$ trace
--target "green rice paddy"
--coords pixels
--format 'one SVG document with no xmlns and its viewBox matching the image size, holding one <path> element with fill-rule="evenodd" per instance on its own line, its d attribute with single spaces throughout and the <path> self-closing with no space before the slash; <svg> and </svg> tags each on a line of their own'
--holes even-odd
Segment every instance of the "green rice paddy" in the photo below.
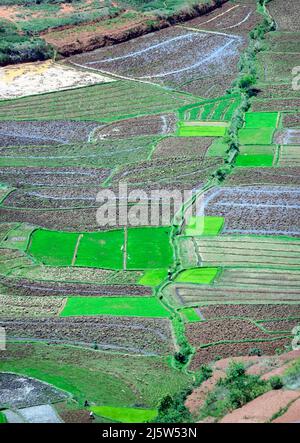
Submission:
<svg viewBox="0 0 300 443">
<path fill-rule="evenodd" d="M 175 280 L 175 282 L 180 283 L 184 283 L 207 284 L 211 284 L 219 273 L 219 268 L 217 267 L 211 267 L 206 268 L 194 268 L 186 270 L 183 271 L 179 273 Z"/>
<path fill-rule="evenodd" d="M 167 269 L 152 269 L 154 270 L 149 270 L 145 272 L 141 278 L 139 279 L 138 284 L 146 286 L 156 286 L 163 282 L 164 280 L 167 276 Z"/>
<path fill-rule="evenodd" d="M 44 229 L 38 229 L 32 234 L 28 249 L 29 254 L 33 256 L 38 261 L 46 265 L 59 266 L 70 266 L 72 263 L 74 250 L 78 239 L 78 234 L 74 233 L 59 231 L 52 231 Z"/>
<path fill-rule="evenodd" d="M 173 253 L 169 239 L 170 233 L 170 227 L 160 227 L 154 228 L 148 227 L 146 228 L 134 228 L 128 229 L 127 252 L 127 269 L 130 270 L 165 268 L 171 265 L 173 261 Z"/>
<path fill-rule="evenodd" d="M 185 317 L 188 322 L 197 322 L 201 321 L 201 319 L 199 315 L 197 313 L 194 308 L 184 308 L 181 312 L 183 313 Z"/>
<path fill-rule="evenodd" d="M 278 117 L 279 113 L 275 112 L 247 112 L 245 115 L 245 128 L 266 128 L 268 127 L 275 128 L 277 127 Z"/>
<path fill-rule="evenodd" d="M 184 235 L 191 236 L 203 235 L 206 236 L 212 236 L 216 235 L 220 233 L 223 227 L 225 221 L 223 217 L 215 216 L 191 216 L 186 226 L 184 231 Z"/>
<path fill-rule="evenodd" d="M 92 267 L 110 269 L 122 269 L 123 265 L 124 234 L 124 230 L 113 230 L 109 231 L 106 231 L 94 233 L 85 233 L 80 240 L 75 264 L 76 266 L 87 267 Z"/>
<path fill-rule="evenodd" d="M 239 139 L 241 144 L 248 145 L 257 145 L 261 144 L 264 145 L 268 145 L 272 144 L 274 129 L 275 128 L 269 127 L 261 127 L 259 128 L 244 128 L 240 129 L 239 134 Z"/>
<path fill-rule="evenodd" d="M 192 123 L 190 121 L 188 125 L 184 122 L 179 123 L 178 132 L 178 136 L 187 137 L 195 136 L 196 137 L 223 137 L 226 133 L 227 127 L 223 125 L 217 126 L 219 125 L 215 125 L 211 126 L 210 127 L 209 122 L 207 126 L 200 126 L 196 124 L 198 122 L 195 122 L 195 126 L 190 124 Z"/>
<path fill-rule="evenodd" d="M 91 406 L 91 411 L 95 413 L 95 414 L 114 421 L 126 423 L 137 423 L 146 422 L 154 419 L 157 415 L 157 410 L 155 409 L 126 408 L 122 407 L 99 406 Z"/>
<path fill-rule="evenodd" d="M 239 154 L 236 160 L 236 166 L 243 167 L 272 167 L 273 165 L 274 156 L 272 155 L 243 155 Z"/>
<path fill-rule="evenodd" d="M 89 267 L 120 270 L 125 266 L 128 270 L 159 269 L 165 269 L 171 265 L 173 261 L 173 252 L 169 241 L 170 227 L 160 227 L 156 228 L 148 227 L 146 228 L 129 228 L 126 235 L 124 229 L 87 233 L 78 233 L 59 231 L 52 231 L 44 229 L 39 229 L 33 232 L 29 245 L 28 252 L 38 261 L 46 265 L 57 266 L 68 266 Z"/>
<path fill-rule="evenodd" d="M 78 316 L 88 316 L 103 315 L 122 316 L 144 317 L 167 318 L 171 315 L 170 314 L 155 297 L 70 297 L 60 315 L 61 317 Z"/>
<path fill-rule="evenodd" d="M 206 153 L 206 157 L 225 157 L 226 153 L 226 152 L 228 149 L 228 145 L 221 139 L 215 139 L 212 143 L 208 149 Z"/>
</svg>

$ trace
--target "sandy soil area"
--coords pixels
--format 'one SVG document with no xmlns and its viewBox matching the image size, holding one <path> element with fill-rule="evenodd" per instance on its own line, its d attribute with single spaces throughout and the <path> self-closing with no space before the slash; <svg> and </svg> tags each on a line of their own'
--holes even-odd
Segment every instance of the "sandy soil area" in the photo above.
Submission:
<svg viewBox="0 0 300 443">
<path fill-rule="evenodd" d="M 12 65 L 0 68 L 0 99 L 6 99 L 66 89 L 113 81 L 108 77 L 95 73 L 86 72 L 75 68 L 48 60 L 49 61 Z"/>
</svg>

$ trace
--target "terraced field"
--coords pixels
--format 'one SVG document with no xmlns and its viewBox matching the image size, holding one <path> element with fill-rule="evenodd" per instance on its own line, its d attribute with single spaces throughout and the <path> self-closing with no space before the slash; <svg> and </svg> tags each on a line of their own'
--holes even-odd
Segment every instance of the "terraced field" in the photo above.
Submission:
<svg viewBox="0 0 300 443">
<path fill-rule="evenodd" d="M 292 0 L 284 8 L 281 1 L 229 1 L 191 9 L 190 19 L 171 26 L 171 18 L 159 19 L 143 6 L 132 3 L 96 22 L 80 24 L 76 41 L 68 33 L 71 28 L 50 30 L 44 38 L 65 54 L 77 54 L 67 59 L 7 66 L 0 73 L 0 326 L 6 329 L 8 344 L 0 363 L 0 378 L 5 377 L 6 393 L 18 386 L 8 372 L 29 378 L 43 393 L 43 381 L 50 384 L 55 393 L 65 391 L 68 400 L 56 403 L 50 399 L 56 420 L 91 422 L 90 411 L 96 422 L 174 421 L 180 423 L 194 419 L 184 405 L 187 393 L 194 389 L 206 370 L 203 365 L 213 366 L 219 358 L 268 356 L 291 350 L 295 327 L 300 324 L 300 127 L 299 90 L 292 87 L 292 70 L 299 51 L 298 5 Z M 124 21 L 123 33 L 105 41 L 107 29 L 119 20 Z M 0 410 L 11 421 L 5 396 L 0 392 Z M 167 394 L 175 398 L 176 410 L 165 411 Z M 28 407 L 44 404 L 30 400 Z M 90 50 L 79 54 L 79 45 Z M 187 198 L 175 201 L 186 192 Z M 2 83 L 9 87 L 2 93 Z"/>
</svg>

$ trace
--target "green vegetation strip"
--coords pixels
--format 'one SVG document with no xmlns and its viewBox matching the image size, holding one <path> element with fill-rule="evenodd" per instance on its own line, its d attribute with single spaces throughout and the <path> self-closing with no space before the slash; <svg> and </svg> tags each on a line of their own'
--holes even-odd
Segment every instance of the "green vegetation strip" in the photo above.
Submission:
<svg viewBox="0 0 300 443">
<path fill-rule="evenodd" d="M 178 276 L 176 277 L 175 282 L 182 283 L 186 283 L 207 284 L 211 284 L 218 274 L 220 268 L 216 267 L 209 267 L 207 268 L 194 268 L 186 270 L 180 272 Z"/>
<path fill-rule="evenodd" d="M 60 317 L 79 316 L 88 316 L 103 315 L 122 316 L 145 317 L 166 318 L 171 314 L 161 305 L 157 298 L 153 297 L 69 297 Z"/>
<path fill-rule="evenodd" d="M 0 424 L 6 423 L 7 421 L 5 416 L 1 411 L 0 413 Z"/>
<path fill-rule="evenodd" d="M 157 415 L 157 409 L 150 409 L 128 408 L 121 407 L 101 406 L 91 406 L 91 411 L 98 415 L 111 420 L 124 423 L 137 423 L 146 422 L 154 419 Z"/>
<path fill-rule="evenodd" d="M 184 122 L 179 124 L 178 131 L 178 136 L 187 137 L 195 136 L 196 137 L 223 137 L 226 133 L 227 127 L 225 126 L 209 126 L 209 124 L 206 126 L 198 126 L 187 125 L 186 126 Z"/>
</svg>

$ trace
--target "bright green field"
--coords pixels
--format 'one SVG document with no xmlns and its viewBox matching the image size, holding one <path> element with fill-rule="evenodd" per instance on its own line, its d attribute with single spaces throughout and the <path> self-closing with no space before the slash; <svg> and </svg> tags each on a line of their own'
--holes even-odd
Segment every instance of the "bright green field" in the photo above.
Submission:
<svg viewBox="0 0 300 443">
<path fill-rule="evenodd" d="M 219 271 L 219 268 L 215 267 L 211 267 L 213 268 L 195 268 L 182 271 L 176 278 L 175 281 L 179 283 L 186 283 L 207 284 L 211 284 L 217 275 Z"/>
<path fill-rule="evenodd" d="M 196 313 L 194 308 L 185 308 L 180 312 L 184 312 L 183 313 L 185 317 L 188 322 L 197 322 L 201 321 L 201 319 L 197 313 Z"/>
<path fill-rule="evenodd" d="M 0 413 L 0 424 L 6 423 L 7 421 L 5 416 L 1 411 Z"/>
<path fill-rule="evenodd" d="M 277 124 L 278 114 L 277 112 L 250 112 L 245 114 L 245 128 L 268 128 L 266 127 L 276 128 Z"/>
<path fill-rule="evenodd" d="M 260 128 L 244 128 L 240 129 L 239 134 L 239 140 L 241 144 L 250 145 L 257 145 L 261 144 L 264 145 L 268 145 L 272 144 L 274 129 L 275 128 L 269 127 L 262 127 Z"/>
<path fill-rule="evenodd" d="M 127 270 L 134 270 L 145 269 L 166 268 L 172 264 L 173 258 L 173 254 L 169 239 L 170 231 L 170 227 L 150 227 L 148 228 L 134 228 L 128 229 L 127 250 Z"/>
<path fill-rule="evenodd" d="M 178 134 L 179 136 L 188 137 L 192 136 L 205 137 L 221 137 L 225 135 L 227 128 L 224 126 L 192 126 L 190 125 L 184 126 L 184 123 L 181 123 L 178 129 Z"/>
<path fill-rule="evenodd" d="M 155 297 L 69 297 L 60 317 L 79 316 L 110 315 L 115 316 L 125 316 L 148 317 L 168 317 L 170 316 L 169 312 L 165 309 Z"/>
<path fill-rule="evenodd" d="M 81 239 L 79 244 L 75 266 L 104 268 L 109 269 L 122 269 L 123 267 L 124 230 L 112 230 L 111 231 L 107 231 L 91 233 L 85 233 Z"/>
<path fill-rule="evenodd" d="M 46 265 L 59 266 L 71 266 L 74 251 L 78 237 L 78 233 L 74 233 L 59 231 L 52 231 L 44 229 L 39 229 L 33 232 L 29 245 L 28 252 L 40 262 Z"/>
<path fill-rule="evenodd" d="M 149 409 L 127 408 L 121 407 L 99 406 L 94 406 L 90 408 L 95 414 L 115 421 L 126 423 L 140 423 L 149 421 L 154 419 L 157 415 L 157 410 L 153 409 Z"/>
<path fill-rule="evenodd" d="M 239 154 L 236 160 L 236 166 L 245 167 L 272 167 L 273 163 L 274 156 L 272 155 L 244 155 Z"/>
<path fill-rule="evenodd" d="M 185 228 L 184 235 L 192 236 L 195 235 L 217 235 L 222 229 L 225 221 L 223 217 L 215 216 L 191 216 L 189 221 Z"/>
<path fill-rule="evenodd" d="M 152 269 L 154 270 L 149 270 L 145 272 L 143 276 L 139 279 L 138 284 L 146 286 L 156 286 L 160 284 L 166 278 L 167 274 L 167 270 L 165 269 Z"/>
<path fill-rule="evenodd" d="M 90 267 L 119 270 L 123 269 L 124 255 L 124 230 L 114 230 L 81 234 L 61 231 L 52 231 L 44 229 L 39 229 L 33 232 L 28 252 L 40 262 L 46 265 L 59 266 L 71 266 L 78 239 L 79 242 L 74 265 L 80 267 Z M 127 270 L 159 269 L 167 268 L 172 264 L 173 258 L 173 252 L 169 241 L 170 227 L 151 227 L 147 228 L 132 228 L 128 229 L 127 238 Z"/>
</svg>

